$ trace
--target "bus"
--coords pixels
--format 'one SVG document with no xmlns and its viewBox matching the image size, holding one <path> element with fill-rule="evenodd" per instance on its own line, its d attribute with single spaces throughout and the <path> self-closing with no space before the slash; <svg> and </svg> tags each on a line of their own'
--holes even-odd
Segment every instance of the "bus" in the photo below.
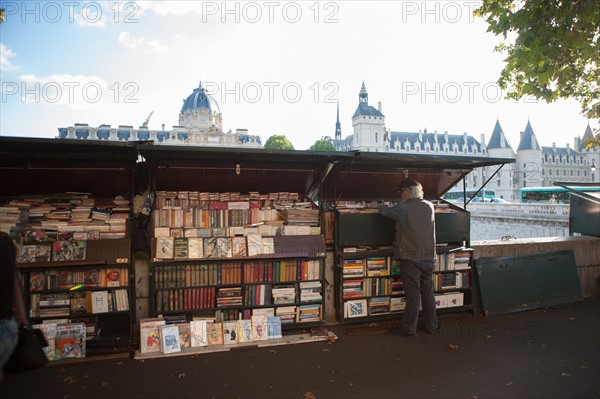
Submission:
<svg viewBox="0 0 600 399">
<path fill-rule="evenodd" d="M 464 201 L 464 195 L 466 192 L 466 200 L 467 200 L 473 197 L 477 191 L 476 189 L 467 189 L 466 191 L 460 190 L 452 190 L 445 193 L 442 198 L 445 200 L 454 201 Z M 496 198 L 496 190 L 484 188 L 478 191 L 476 198 L 475 196 L 471 201 L 474 202 L 491 202 L 492 198 Z"/>
<path fill-rule="evenodd" d="M 540 187 L 525 187 L 520 190 L 520 199 L 522 203 L 547 203 L 554 202 L 558 204 L 568 204 L 570 201 L 571 192 L 574 191 L 588 193 L 596 196 L 600 196 L 600 185 L 593 186 L 569 186 L 569 189 L 560 186 Z M 552 197 L 554 197 L 554 201 L 550 201 Z"/>
</svg>

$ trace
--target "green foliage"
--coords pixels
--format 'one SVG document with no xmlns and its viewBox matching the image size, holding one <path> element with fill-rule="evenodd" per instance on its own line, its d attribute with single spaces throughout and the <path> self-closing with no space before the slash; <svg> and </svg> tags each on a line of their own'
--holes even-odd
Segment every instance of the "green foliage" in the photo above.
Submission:
<svg viewBox="0 0 600 399">
<path fill-rule="evenodd" d="M 291 142 L 287 139 L 285 135 L 274 135 L 269 137 L 265 143 L 264 148 L 267 149 L 276 149 L 293 150 L 294 148 Z"/>
<path fill-rule="evenodd" d="M 600 119 L 600 2 L 596 0 L 561 1 L 557 0 L 483 0 L 480 8 L 475 10 L 475 15 L 486 19 L 488 25 L 488 32 L 503 36 L 503 42 L 496 47 L 496 51 L 506 54 L 505 66 L 499 78 L 498 83 L 502 89 L 508 89 L 507 97 L 514 99 L 530 96 L 552 102 L 560 98 L 575 98 L 580 102 L 583 115 L 589 119 Z"/>
<path fill-rule="evenodd" d="M 3 23 L 5 20 L 5 10 L 1 8 L 0 9 L 0 23 Z"/>
<path fill-rule="evenodd" d="M 326 138 L 322 138 L 318 140 L 308 149 L 311 151 L 336 151 L 336 149 L 334 145 L 331 141 L 331 140 Z"/>
</svg>

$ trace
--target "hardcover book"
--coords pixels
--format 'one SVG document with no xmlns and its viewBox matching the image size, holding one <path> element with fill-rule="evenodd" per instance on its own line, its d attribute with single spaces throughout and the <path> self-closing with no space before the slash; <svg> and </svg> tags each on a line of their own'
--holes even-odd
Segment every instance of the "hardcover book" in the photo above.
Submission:
<svg viewBox="0 0 600 399">
<path fill-rule="evenodd" d="M 231 237 L 232 243 L 232 256 L 236 258 L 243 257 L 247 256 L 246 239 L 246 237 L 242 236 L 233 236 L 235 237 Z"/>
<path fill-rule="evenodd" d="M 166 324 L 159 327 L 161 346 L 161 350 L 163 354 L 167 354 L 171 353 L 180 352 L 181 350 L 179 331 L 178 324 Z"/>
<path fill-rule="evenodd" d="M 247 248 L 248 256 L 260 255 L 262 252 L 263 247 L 262 244 L 262 236 L 257 234 L 246 235 L 247 243 Z"/>
<path fill-rule="evenodd" d="M 203 238 L 191 237 L 190 237 L 186 240 L 188 240 L 188 257 L 191 259 L 199 259 L 204 257 L 204 250 L 203 252 L 204 247 Z"/>
<path fill-rule="evenodd" d="M 187 259 L 189 255 L 188 254 L 188 238 L 182 237 L 175 237 L 174 239 L 173 250 L 173 255 L 174 259 Z"/>
</svg>

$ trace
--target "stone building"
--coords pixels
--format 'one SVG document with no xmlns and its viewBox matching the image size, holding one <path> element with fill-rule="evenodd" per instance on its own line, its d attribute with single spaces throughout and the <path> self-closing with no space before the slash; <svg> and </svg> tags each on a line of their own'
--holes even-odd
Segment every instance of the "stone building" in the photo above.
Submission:
<svg viewBox="0 0 600 399">
<path fill-rule="evenodd" d="M 584 142 L 593 136 L 589 123 L 582 138 L 575 137 L 573 149 L 567 143 L 565 147 L 557 147 L 555 142 L 551 147 L 540 146 L 529 120 L 522 134 L 516 152 L 508 141 L 498 119 L 486 146 L 483 133 L 479 142 L 468 133 L 455 134 L 431 132 L 426 129 L 415 132 L 393 131 L 385 126 L 385 120 L 380 101 L 376 109 L 368 104 L 368 93 L 363 81 L 360 91 L 358 106 L 352 118 L 353 134 L 342 138 L 338 107 L 335 136 L 332 142 L 338 151 L 379 151 L 379 152 L 435 154 L 477 157 L 507 158 L 516 160 L 514 164 L 507 164 L 498 170 L 498 166 L 476 169 L 465 177 L 466 189 L 478 189 L 484 185 L 495 190 L 497 196 L 509 200 L 519 199 L 519 191 L 522 187 L 545 186 L 552 186 L 555 181 L 572 182 L 600 182 L 600 170 L 595 172 L 594 167 L 600 167 L 600 149 L 584 149 Z M 462 190 L 462 182 L 455 188 Z"/>
<path fill-rule="evenodd" d="M 223 132 L 222 127 L 223 117 L 217 102 L 207 93 L 200 83 L 184 101 L 178 119 L 178 125 L 174 126 L 169 130 L 165 130 L 165 125 L 159 130 L 152 130 L 148 128 L 148 119 L 137 129 L 130 125 L 120 125 L 116 128 L 104 124 L 97 127 L 92 127 L 84 123 L 77 123 L 73 126 L 64 128 L 58 128 L 59 134 L 57 138 L 64 139 L 131 141 L 152 141 L 156 144 L 167 145 L 183 145 L 233 147 L 262 148 L 260 136 L 249 135 L 247 129 L 238 129 L 234 132 Z"/>
</svg>

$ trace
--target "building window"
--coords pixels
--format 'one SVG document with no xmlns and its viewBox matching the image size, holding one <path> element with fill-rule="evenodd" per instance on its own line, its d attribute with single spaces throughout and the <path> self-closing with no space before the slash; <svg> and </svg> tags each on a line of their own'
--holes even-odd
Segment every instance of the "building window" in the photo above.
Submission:
<svg viewBox="0 0 600 399">
<path fill-rule="evenodd" d="M 375 143 L 378 143 L 378 134 L 379 133 L 375 132 Z"/>
<path fill-rule="evenodd" d="M 549 169 L 548 173 L 551 177 L 552 173 L 552 171 L 553 170 Z"/>
</svg>

